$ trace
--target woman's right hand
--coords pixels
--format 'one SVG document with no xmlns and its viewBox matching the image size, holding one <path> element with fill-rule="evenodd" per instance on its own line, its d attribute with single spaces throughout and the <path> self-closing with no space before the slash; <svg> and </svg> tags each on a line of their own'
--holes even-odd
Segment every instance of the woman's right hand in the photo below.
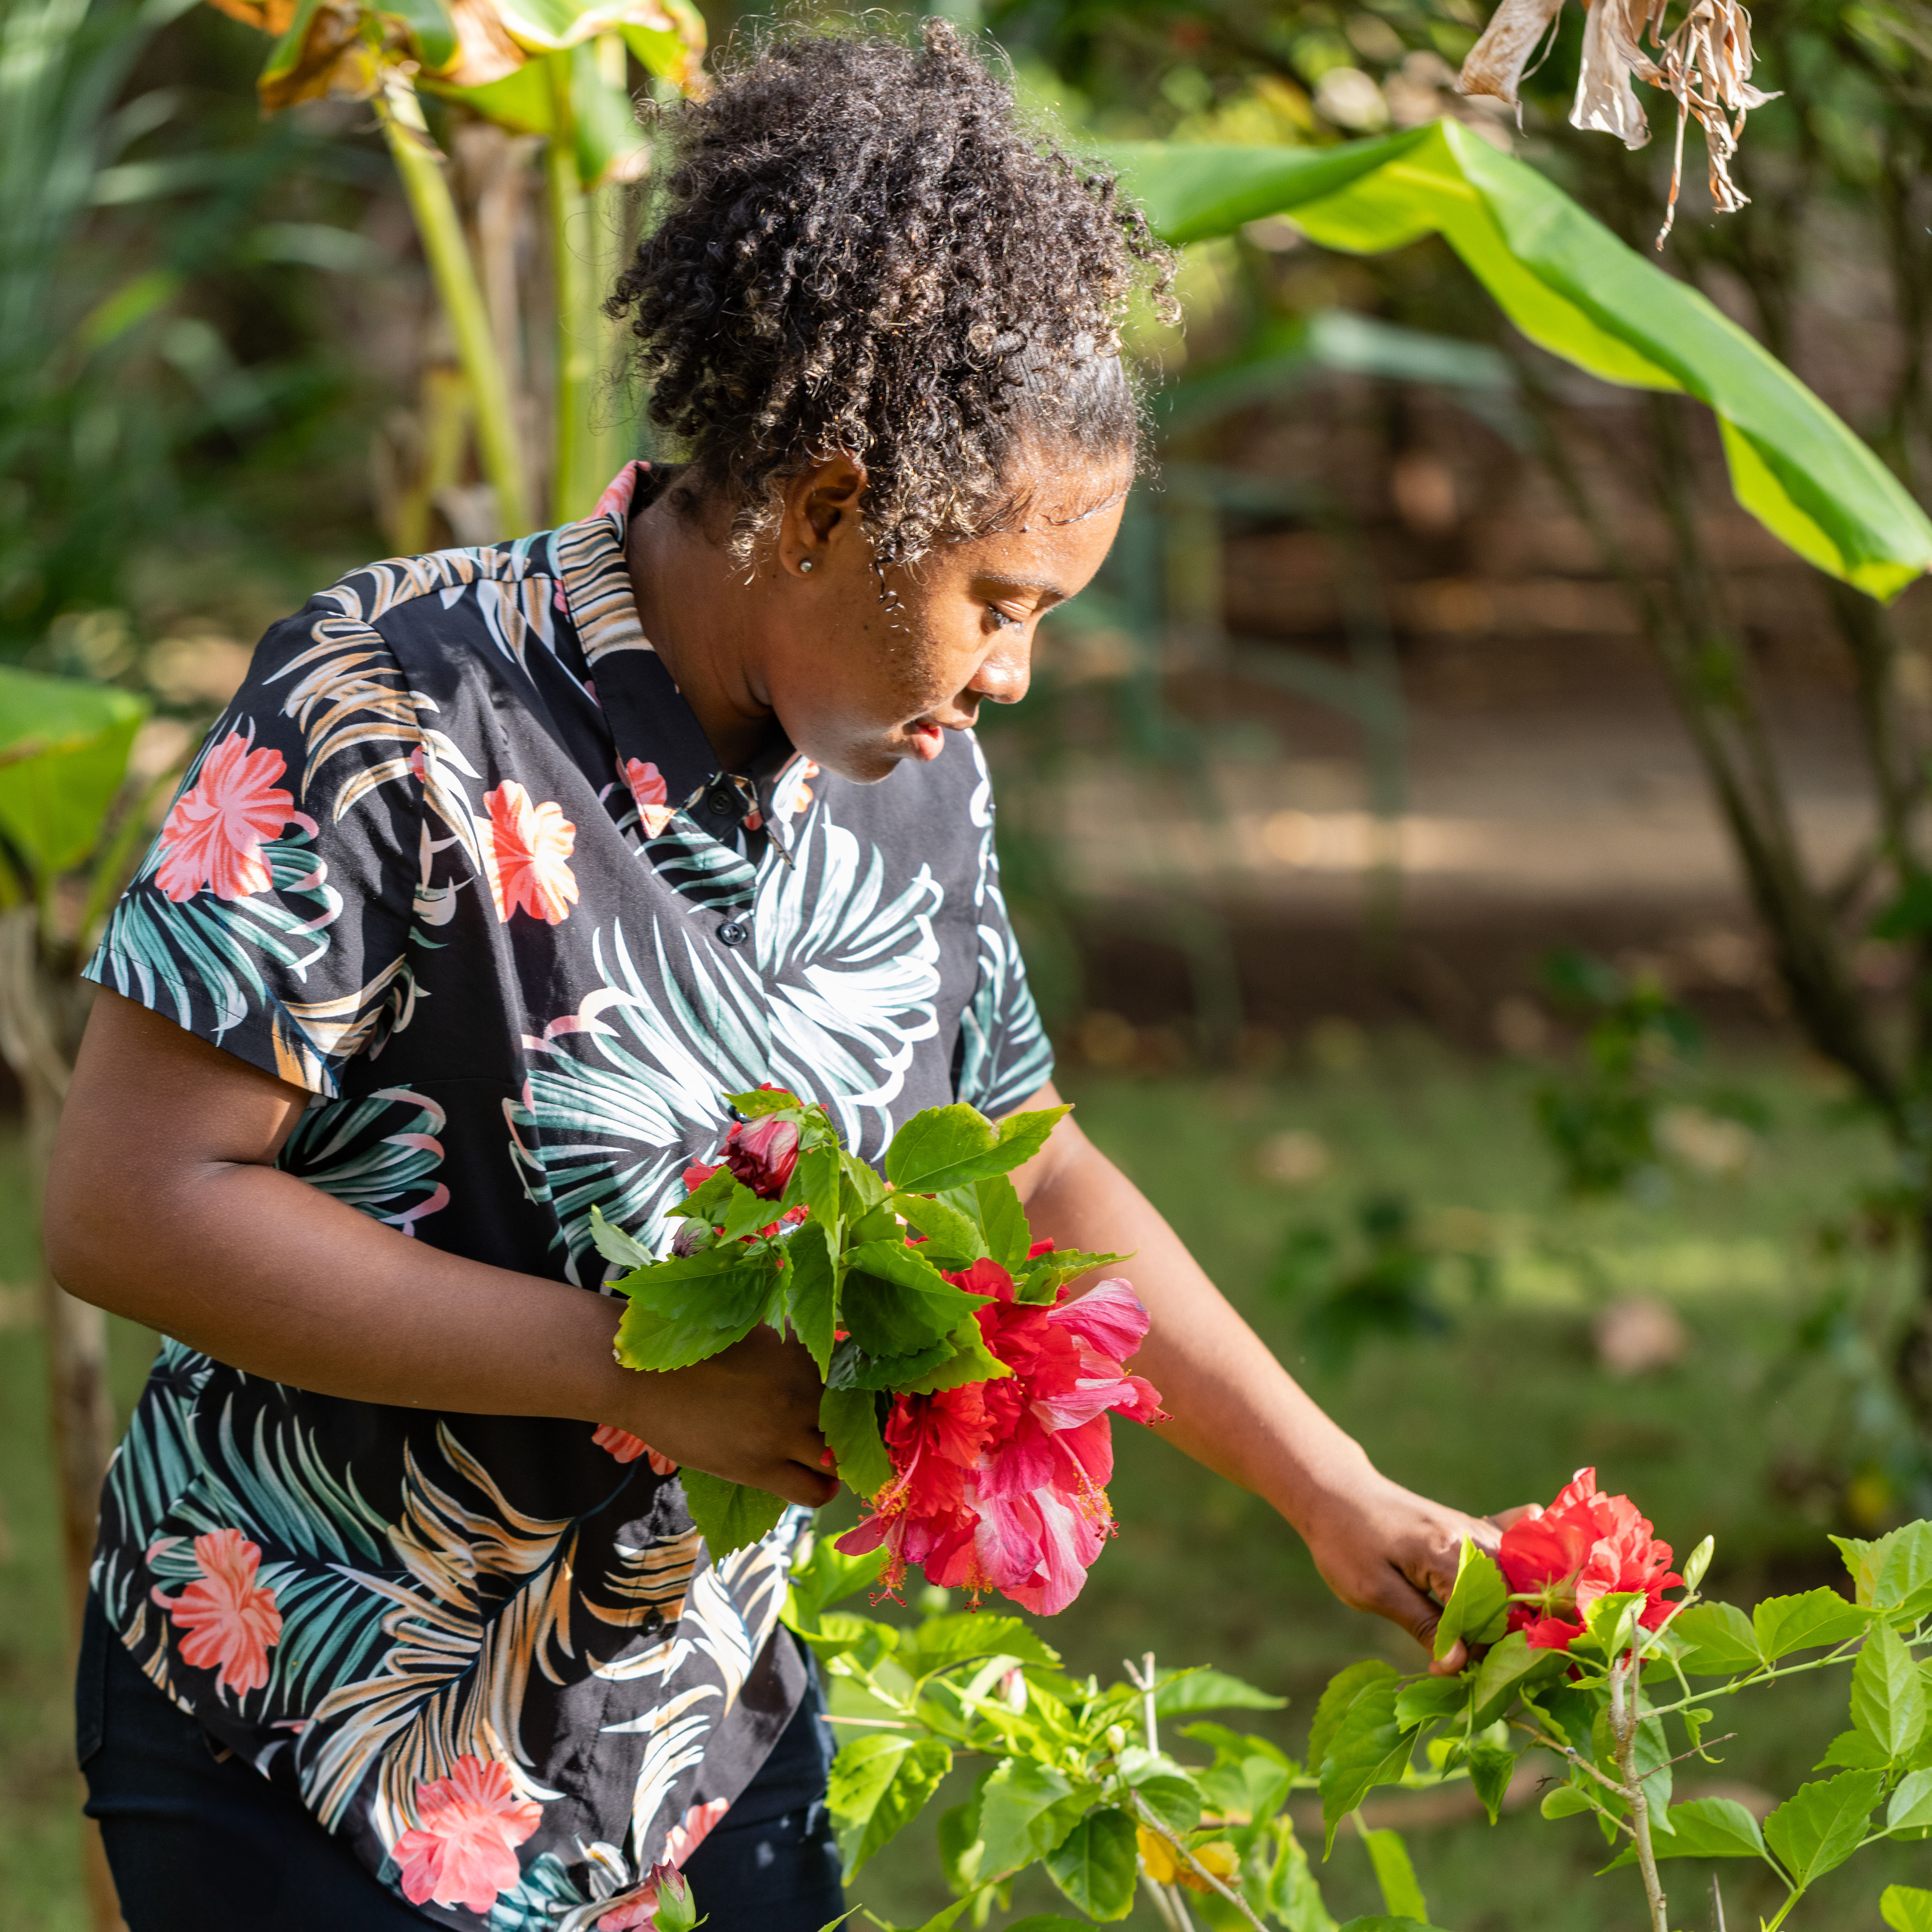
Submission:
<svg viewBox="0 0 1932 1932">
<path fill-rule="evenodd" d="M 608 1418 L 671 1460 L 817 1509 L 836 1496 L 839 1484 L 821 1463 L 827 1447 L 818 1426 L 823 1382 L 806 1348 L 761 1324 L 749 1336 L 717 1355 L 682 1370 L 628 1374 L 637 1391 L 626 1413 Z"/>
</svg>

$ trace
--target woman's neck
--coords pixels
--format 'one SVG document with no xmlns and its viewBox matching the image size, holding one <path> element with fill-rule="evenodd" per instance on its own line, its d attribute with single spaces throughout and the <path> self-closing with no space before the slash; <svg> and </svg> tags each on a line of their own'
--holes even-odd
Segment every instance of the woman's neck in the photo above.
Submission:
<svg viewBox="0 0 1932 1932">
<path fill-rule="evenodd" d="M 748 571 L 707 529 L 708 519 L 674 508 L 669 490 L 660 490 L 653 501 L 631 518 L 626 548 L 627 565 L 640 626 L 703 728 L 724 770 L 744 772 L 775 734 L 775 715 L 758 694 L 754 670 L 755 643 L 766 594 L 759 573 Z"/>
</svg>

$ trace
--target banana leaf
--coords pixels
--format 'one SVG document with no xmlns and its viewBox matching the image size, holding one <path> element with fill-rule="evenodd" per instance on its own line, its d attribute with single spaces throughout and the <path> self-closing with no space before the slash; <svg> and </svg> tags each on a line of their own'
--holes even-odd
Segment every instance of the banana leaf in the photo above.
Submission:
<svg viewBox="0 0 1932 1932">
<path fill-rule="evenodd" d="M 1495 150 L 1457 122 L 1442 122 L 1407 133 L 1323 148 L 1114 143 L 1108 153 L 1163 237 L 1179 244 L 1226 234 L 1263 216 L 1288 214 L 1317 244 L 1348 253 L 1380 253 L 1439 233 L 1477 276 L 1517 328 L 1541 347 L 1610 383 L 1694 396 L 1718 416 L 1736 500 L 1781 541 L 1816 566 L 1886 602 L 1932 567 L 1932 523 L 1873 451 L 1786 368 L 1697 291 L 1648 262 L 1536 170 Z"/>
<path fill-rule="evenodd" d="M 135 734 L 150 708 L 146 700 L 118 688 L 0 665 L 0 832 L 37 878 L 44 880 L 82 862 L 96 849 L 110 808 L 124 780 Z"/>
</svg>

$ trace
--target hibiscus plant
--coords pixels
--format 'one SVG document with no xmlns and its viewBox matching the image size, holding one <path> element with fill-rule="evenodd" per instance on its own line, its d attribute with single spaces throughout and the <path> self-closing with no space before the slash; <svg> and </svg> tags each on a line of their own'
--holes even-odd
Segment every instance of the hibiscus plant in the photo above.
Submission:
<svg viewBox="0 0 1932 1932">
<path fill-rule="evenodd" d="M 1303 1758 L 1199 1713 L 1280 1708 L 1283 1701 L 1211 1669 L 1159 1670 L 1150 1656 L 1120 1682 L 1073 1678 L 1022 1618 L 968 1611 L 896 1626 L 837 1605 L 886 1576 L 879 1556 L 807 1539 L 796 1558 L 786 1622 L 815 1652 L 831 1683 L 832 1722 L 845 1734 L 832 1772 L 831 1802 L 850 1874 L 916 1818 L 955 1768 L 977 1768 L 969 1790 L 938 1820 L 939 1862 L 956 1900 L 920 1930 L 980 1924 L 1035 1864 L 1089 1920 L 1124 1918 L 1142 1888 L 1170 1932 L 1192 1924 L 1336 1932 L 1292 1810 L 1318 1798 L 1325 1861 L 1345 1825 L 1368 1850 L 1386 1913 L 1349 1920 L 1340 1932 L 1428 1932 L 1433 1919 L 1400 1836 L 1364 1823 L 1361 1807 L 1373 1790 L 1466 1783 L 1493 1823 L 1512 1790 L 1540 1780 L 1544 1818 L 1588 1818 L 1609 1848 L 1608 1869 L 1638 1868 L 1652 1932 L 1670 1932 L 1660 1865 L 1672 1858 L 1756 1860 L 1775 1875 L 1786 1896 L 1762 1932 L 1786 1925 L 1815 1882 L 1868 1844 L 1932 1838 L 1932 1738 L 1922 1660 L 1932 1648 L 1932 1522 L 1918 1522 L 1870 1543 L 1838 1538 L 1854 1594 L 1822 1588 L 1762 1600 L 1750 1614 L 1698 1594 L 1714 1546 L 1707 1538 L 1676 1574 L 1670 1552 L 1627 1497 L 1600 1493 L 1590 1469 L 1506 1532 L 1495 1558 L 1468 1545 L 1434 1642 L 1438 1659 L 1463 1642 L 1473 1660 L 1453 1677 L 1366 1660 L 1336 1675 L 1318 1702 Z M 1732 1798 L 1671 1798 L 1675 1767 L 1711 1756 L 1715 1701 L 1814 1671 L 1842 1667 L 1849 1673 L 1849 1728 L 1832 1742 L 1814 1778 L 1760 1819 Z M 1932 1929 L 1932 1890 L 1890 1886 L 1880 1905 L 1894 1932 Z M 1028 1918 L 1032 1932 L 1070 1932 L 1078 1920 Z"/>
</svg>

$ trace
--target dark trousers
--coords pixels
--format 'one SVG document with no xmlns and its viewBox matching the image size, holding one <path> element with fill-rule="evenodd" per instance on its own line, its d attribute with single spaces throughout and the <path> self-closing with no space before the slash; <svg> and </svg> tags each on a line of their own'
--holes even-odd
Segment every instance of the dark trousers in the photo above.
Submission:
<svg viewBox="0 0 1932 1932">
<path fill-rule="evenodd" d="M 418 1932 L 434 1922 L 386 1890 L 297 1802 L 233 1755 L 218 1761 L 206 1732 L 149 1681 L 107 1627 L 98 1601 L 88 1603 L 77 1688 L 78 1750 L 90 1792 L 87 1814 L 99 1820 L 129 1932 Z M 695 1900 L 713 1932 L 816 1932 L 844 1912 L 841 1866 L 824 1802 L 831 1749 L 815 1672 L 804 1702 L 750 1786 L 686 1864 Z"/>
</svg>

